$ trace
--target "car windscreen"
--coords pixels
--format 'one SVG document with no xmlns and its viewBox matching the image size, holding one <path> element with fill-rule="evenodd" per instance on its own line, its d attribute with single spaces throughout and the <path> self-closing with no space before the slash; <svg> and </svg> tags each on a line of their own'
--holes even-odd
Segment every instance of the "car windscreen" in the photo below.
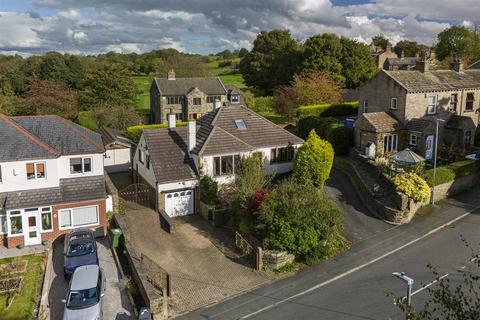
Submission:
<svg viewBox="0 0 480 320">
<path fill-rule="evenodd" d="M 79 241 L 70 242 L 67 252 L 67 256 L 70 257 L 80 256 L 91 253 L 95 251 L 95 246 L 92 240 L 83 240 Z"/>
<path fill-rule="evenodd" d="M 72 290 L 69 295 L 67 303 L 67 307 L 70 309 L 80 309 L 89 307 L 94 305 L 99 302 L 99 296 L 97 288 L 89 288 L 91 289 L 79 290 Z"/>
</svg>

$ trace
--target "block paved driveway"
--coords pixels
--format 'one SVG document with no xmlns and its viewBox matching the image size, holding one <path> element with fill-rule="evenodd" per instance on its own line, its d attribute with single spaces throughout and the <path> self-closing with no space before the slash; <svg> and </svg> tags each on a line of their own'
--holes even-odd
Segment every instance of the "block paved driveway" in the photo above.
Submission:
<svg viewBox="0 0 480 320">
<path fill-rule="evenodd" d="M 131 319 L 131 307 L 120 280 L 117 268 L 107 239 L 97 239 L 97 245 L 100 263 L 100 267 L 104 270 L 106 277 L 106 283 L 107 287 L 104 298 L 103 310 L 104 320 L 124 320 Z M 63 255 L 64 241 L 57 241 L 52 245 L 53 251 L 52 257 L 53 259 L 53 266 L 49 291 L 48 292 L 48 303 L 50 310 L 51 320 L 61 320 L 63 317 L 64 304 L 60 300 L 66 298 L 66 292 L 68 288 L 68 282 L 64 279 L 63 270 Z"/>
<path fill-rule="evenodd" d="M 144 254 L 154 261 L 170 274 L 171 280 L 171 296 L 168 300 L 170 316 L 175 316 L 215 303 L 229 297 L 243 293 L 269 281 L 266 275 L 255 271 L 246 262 L 242 264 L 231 248 L 233 241 L 233 236 L 223 234 L 222 228 L 215 228 L 208 222 L 197 216 L 192 216 L 175 219 L 175 228 L 173 233 L 169 234 L 160 228 L 159 215 L 152 210 L 148 209 L 127 210 L 126 221 L 129 235 L 127 240 L 138 250 L 138 254 Z"/>
</svg>

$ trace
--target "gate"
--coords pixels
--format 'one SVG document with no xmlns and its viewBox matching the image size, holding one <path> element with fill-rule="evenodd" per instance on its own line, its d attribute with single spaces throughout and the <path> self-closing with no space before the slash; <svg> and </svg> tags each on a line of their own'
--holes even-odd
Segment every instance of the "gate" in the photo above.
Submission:
<svg viewBox="0 0 480 320">
<path fill-rule="evenodd" d="M 128 186 L 124 189 L 119 192 L 119 196 L 124 200 L 128 202 L 135 203 L 150 208 L 155 209 L 155 200 L 156 202 L 155 192 L 153 188 L 147 185 L 138 183 L 139 184 L 133 184 Z"/>
</svg>

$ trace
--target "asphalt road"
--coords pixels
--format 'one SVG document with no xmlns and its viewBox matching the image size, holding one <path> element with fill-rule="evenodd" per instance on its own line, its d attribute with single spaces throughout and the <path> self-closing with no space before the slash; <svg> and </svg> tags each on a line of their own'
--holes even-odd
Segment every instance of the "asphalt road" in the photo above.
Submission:
<svg viewBox="0 0 480 320">
<path fill-rule="evenodd" d="M 471 255 L 461 240 L 461 236 L 479 250 L 480 236 L 478 229 L 480 222 L 480 190 L 475 190 L 456 199 L 451 199 L 441 202 L 438 206 L 422 210 L 417 218 L 408 225 L 394 228 L 374 235 L 353 245 L 350 250 L 337 256 L 334 261 L 324 262 L 301 271 L 295 276 L 258 289 L 211 307 L 199 310 L 184 317 L 184 319 L 363 319 L 404 319 L 403 315 L 393 304 L 393 299 L 387 296 L 387 291 L 399 297 L 404 295 L 405 289 L 402 283 L 391 275 L 392 271 L 405 272 L 415 280 L 414 291 L 431 282 L 434 277 L 427 264 L 435 266 L 441 275 L 448 274 L 448 278 L 455 283 L 459 278 L 458 269 L 467 265 Z M 421 291 L 413 296 L 414 307 L 420 305 L 425 301 L 426 291 Z M 441 227 L 453 219 L 459 220 L 447 227 Z"/>
</svg>

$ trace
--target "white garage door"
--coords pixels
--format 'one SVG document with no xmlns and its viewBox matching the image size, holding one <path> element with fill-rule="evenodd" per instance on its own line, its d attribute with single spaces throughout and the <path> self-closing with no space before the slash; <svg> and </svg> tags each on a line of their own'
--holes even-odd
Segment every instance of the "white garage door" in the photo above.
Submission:
<svg viewBox="0 0 480 320">
<path fill-rule="evenodd" d="M 168 193 L 165 194 L 165 211 L 170 217 L 174 217 L 188 215 L 194 213 L 194 199 L 193 190 L 183 190 L 185 191 L 180 191 Z"/>
</svg>

